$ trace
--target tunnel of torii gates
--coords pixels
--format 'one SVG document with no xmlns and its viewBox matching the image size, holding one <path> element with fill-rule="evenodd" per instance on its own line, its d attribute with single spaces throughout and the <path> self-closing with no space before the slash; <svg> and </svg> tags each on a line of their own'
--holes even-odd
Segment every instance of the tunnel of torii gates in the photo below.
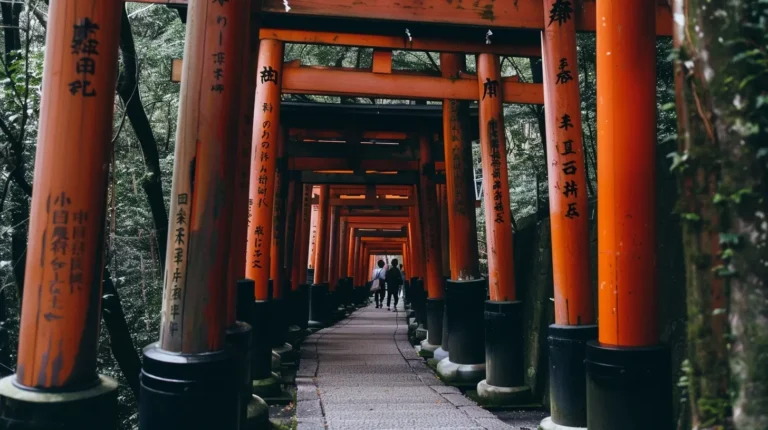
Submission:
<svg viewBox="0 0 768 430">
<path fill-rule="evenodd" d="M 218 0 L 208 1 L 154 0 L 180 9 L 186 28 L 184 59 L 176 62 L 181 89 L 159 341 L 144 348 L 139 405 L 139 428 L 237 429 L 267 426 L 264 400 L 280 395 L 280 382 L 272 368 L 296 359 L 288 340 L 332 323 L 341 311 L 366 302 L 372 254 L 402 254 L 409 280 L 406 291 L 422 337 L 421 352 L 441 358 L 437 370 L 448 383 L 475 385 L 481 401 L 501 405 L 518 403 L 528 392 L 523 379 L 521 303 L 516 300 L 503 102 L 545 104 L 554 284 L 555 324 L 550 327 L 551 417 L 541 422 L 544 429 L 564 426 L 597 430 L 671 428 L 670 352 L 659 340 L 654 232 L 655 62 L 655 38 L 671 34 L 671 13 L 666 5 L 644 0 L 536 0 L 460 2 L 436 0 L 375 1 L 339 0 Z M 9 429 L 116 429 L 117 381 L 96 372 L 107 183 L 122 0 L 57 0 L 50 4 L 20 338 L 16 373 L 0 382 L 0 419 Z M 575 32 L 597 32 L 598 218 L 598 288 L 593 299 L 588 274 L 587 212 Z M 373 63 L 370 69 L 311 67 L 283 60 L 285 42 L 373 47 Z M 302 105 L 280 102 L 282 93 L 441 101 L 443 105 L 377 106 Z M 480 139 L 488 275 L 480 277 L 470 145 L 472 138 Z M 499 56 L 543 57 L 543 84 L 521 83 L 514 77 L 501 78 Z M 392 70 L 392 49 L 440 52 L 440 74 Z M 476 55 L 476 75 L 464 71 L 464 54 Z M 316 229 L 310 238 L 314 187 L 317 191 Z M 313 279 L 304 275 L 313 241 Z M 448 260 L 450 279 L 444 279 L 444 259 Z"/>
</svg>

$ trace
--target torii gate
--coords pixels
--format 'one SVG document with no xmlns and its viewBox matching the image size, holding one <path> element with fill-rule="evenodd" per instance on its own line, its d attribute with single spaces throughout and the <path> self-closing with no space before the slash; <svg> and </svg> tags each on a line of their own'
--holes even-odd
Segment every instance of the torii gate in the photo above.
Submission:
<svg viewBox="0 0 768 430">
<path fill-rule="evenodd" d="M 291 0 L 289 12 L 282 0 L 189 2 L 172 197 L 162 325 L 159 342 L 145 348 L 139 416 L 141 429 L 177 427 L 237 429 L 244 423 L 245 403 L 258 401 L 250 395 L 248 355 L 258 361 L 267 356 L 260 346 L 250 351 L 243 341 L 251 327 L 236 320 L 250 312 L 237 312 L 233 281 L 247 276 L 255 281 L 256 306 L 263 307 L 269 278 L 279 137 L 281 92 L 443 100 L 443 107 L 450 115 L 453 100 L 478 100 L 483 177 L 494 179 L 483 188 L 489 255 L 490 302 L 485 302 L 486 320 L 486 379 L 478 385 L 479 394 L 489 399 L 508 398 L 524 390 L 519 367 L 519 303 L 515 299 L 511 246 L 502 102 L 546 104 L 556 315 L 551 353 L 552 366 L 577 376 L 552 373 L 552 423 L 595 430 L 667 427 L 670 420 L 669 353 L 659 342 L 654 254 L 655 36 L 671 34 L 671 15 L 667 5 L 640 0 L 521 0 L 514 2 L 479 1 L 468 7 L 438 0 L 409 0 L 402 2 L 342 0 Z M 1 420 L 25 427 L 108 429 L 116 427 L 116 381 L 96 374 L 96 344 L 99 317 L 106 154 L 111 129 L 121 0 L 56 0 L 50 7 L 26 277 L 30 286 L 24 292 L 17 373 L 0 382 Z M 598 331 L 596 340 L 590 289 L 586 277 L 586 210 L 577 77 L 574 72 L 576 31 L 597 31 L 599 220 Z M 340 44 L 375 47 L 372 71 L 321 69 L 282 63 L 285 42 Z M 392 48 L 477 54 L 477 77 L 449 70 L 450 77 L 398 73 L 390 69 Z M 544 88 L 500 77 L 498 55 L 538 55 L 544 59 Z M 478 279 L 460 280 L 460 273 L 447 289 L 465 292 L 473 310 L 459 319 L 470 324 L 483 307 Z M 432 224 L 423 222 L 425 259 L 436 259 Z M 410 209 L 412 221 L 435 208 L 428 185 L 422 203 Z M 440 290 L 428 263 L 425 271 L 430 297 L 439 301 Z M 250 171 L 249 206 L 243 197 L 244 182 L 235 179 Z M 460 356 L 451 354 L 463 346 L 451 339 L 448 362 Z M 229 254 L 246 257 L 240 269 L 232 265 Z M 252 317 L 254 333 L 263 331 L 263 321 Z M 488 44 L 482 37 L 488 26 L 494 29 Z M 653 414 L 634 407 L 639 398 Z M 84 57 L 94 68 L 77 68 Z M 154 1 L 169 4 L 188 4 L 185 0 Z M 336 33 L 334 28 L 356 29 L 353 33 Z M 248 245 L 242 252 L 243 231 L 247 231 Z M 97 45 L 98 56 L 82 47 Z M 581 377 L 586 356 L 586 389 Z M 248 42 L 258 34 L 259 46 Z M 455 232 L 456 214 L 449 220 Z M 564 351 L 564 343 L 579 345 Z"/>
</svg>

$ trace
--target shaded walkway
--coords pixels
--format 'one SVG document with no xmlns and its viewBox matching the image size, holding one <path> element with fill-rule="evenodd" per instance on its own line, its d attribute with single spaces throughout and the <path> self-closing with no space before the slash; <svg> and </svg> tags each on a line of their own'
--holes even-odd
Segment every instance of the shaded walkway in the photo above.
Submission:
<svg viewBox="0 0 768 430">
<path fill-rule="evenodd" d="M 297 375 L 297 404 L 298 430 L 328 429 L 335 430 L 397 429 L 516 429 L 496 418 L 493 414 L 479 407 L 453 387 L 446 386 L 438 380 L 408 342 L 405 313 L 375 309 L 372 305 L 357 311 L 347 319 L 309 336 L 302 346 L 300 368 Z"/>
</svg>

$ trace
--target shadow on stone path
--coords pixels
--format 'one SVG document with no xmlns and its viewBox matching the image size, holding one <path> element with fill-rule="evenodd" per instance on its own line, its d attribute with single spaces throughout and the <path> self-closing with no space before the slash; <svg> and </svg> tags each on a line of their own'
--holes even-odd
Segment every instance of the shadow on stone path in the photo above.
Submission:
<svg viewBox="0 0 768 430">
<path fill-rule="evenodd" d="M 446 386 L 434 375 L 407 340 L 407 328 L 401 302 L 397 313 L 377 308 L 372 305 L 354 312 L 349 318 L 309 336 L 302 346 L 300 366 L 297 375 L 297 408 L 298 430 L 430 429 L 519 429 L 503 422 L 461 394 L 458 389 Z"/>
</svg>

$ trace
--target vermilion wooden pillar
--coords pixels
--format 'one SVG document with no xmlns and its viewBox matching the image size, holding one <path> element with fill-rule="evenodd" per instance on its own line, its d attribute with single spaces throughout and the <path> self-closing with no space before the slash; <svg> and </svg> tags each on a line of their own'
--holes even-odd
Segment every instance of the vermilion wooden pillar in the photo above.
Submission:
<svg viewBox="0 0 768 430">
<path fill-rule="evenodd" d="M 437 184 L 437 198 L 440 217 L 441 252 L 442 256 L 441 260 L 442 264 L 441 269 L 441 275 L 445 278 L 450 278 L 450 259 L 451 255 L 449 250 L 452 246 L 452 242 L 449 233 L 449 227 L 447 197 L 447 188 L 445 184 Z"/>
<path fill-rule="evenodd" d="M 0 381 L 0 394 L 3 404 L 0 420 L 3 428 L 9 425 L 21 428 L 51 428 L 55 425 L 71 426 L 79 422 L 92 428 L 114 429 L 117 425 L 116 381 L 96 373 L 97 345 L 101 307 L 101 286 L 106 187 L 111 146 L 104 143 L 111 140 L 114 94 L 122 1 L 63 0 L 52 3 L 49 11 L 39 131 L 35 163 L 34 191 L 29 223 L 29 245 L 25 271 L 26 287 L 24 291 L 16 374 Z M 41 397 L 29 397 L 21 387 L 40 389 Z M 95 406 L 105 408 L 92 416 L 77 417 Z M 44 398 L 44 393 L 65 391 L 59 399 Z M 71 414 L 60 414 L 64 404 L 72 405 Z"/>
<path fill-rule="evenodd" d="M 355 271 L 353 275 L 355 279 L 358 286 L 362 285 L 364 286 L 368 280 L 364 275 L 361 269 L 361 260 L 362 250 L 361 241 L 359 237 L 355 237 L 354 242 L 354 269 Z M 355 231 L 353 228 L 352 232 L 353 236 Z"/>
<path fill-rule="evenodd" d="M 413 276 L 418 277 L 424 277 L 425 273 L 424 268 L 424 264 L 425 256 L 424 252 L 421 219 L 419 215 L 420 210 L 419 205 L 418 192 L 414 192 L 414 197 L 416 197 L 416 205 L 409 207 L 409 232 L 414 250 L 414 265 Z"/>
<path fill-rule="evenodd" d="M 656 69 L 655 9 L 653 4 L 640 0 L 597 0 L 597 13 L 600 23 L 597 27 L 597 74 L 598 178 L 598 299 L 599 341 L 587 345 L 587 417 L 590 430 L 655 428 L 672 429 L 669 349 L 659 345 L 658 306 L 655 229 Z M 631 406 L 643 402 L 652 415 Z M 644 376 L 627 381 L 627 374 Z M 612 389 L 620 382 L 621 390 Z"/>
<path fill-rule="evenodd" d="M 297 214 L 296 233 L 294 249 L 294 260 L 292 270 L 292 290 L 299 290 L 299 285 L 307 283 L 307 261 L 309 249 L 309 236 L 311 217 L 311 209 L 312 185 L 298 184 L 301 194 L 299 197 L 300 203 Z"/>
<path fill-rule="evenodd" d="M 291 172 L 287 172 L 286 176 L 288 179 L 288 185 L 285 216 L 285 245 L 283 254 L 284 264 L 284 273 L 291 286 L 290 290 L 292 290 L 293 268 L 298 258 L 294 258 L 294 253 L 297 231 L 300 227 L 300 223 L 298 220 L 301 216 L 300 212 L 301 204 L 301 184 L 292 177 Z"/>
<path fill-rule="evenodd" d="M 419 193 L 421 197 L 421 219 L 426 254 L 426 283 L 429 299 L 442 299 L 444 291 L 444 284 L 442 274 L 442 258 L 440 222 L 440 216 L 434 179 L 430 175 L 434 175 L 434 164 L 431 154 L 429 137 L 424 135 L 419 137 L 420 149 L 420 161 L 422 165 L 422 172 Z"/>
<path fill-rule="evenodd" d="M 312 221 L 314 209 L 312 204 L 313 186 L 304 184 L 303 187 L 303 194 L 302 199 L 303 203 L 302 214 L 302 246 L 301 261 L 303 270 L 300 274 L 302 282 L 310 283 L 312 280 L 308 279 L 307 269 L 311 260 L 309 257 L 312 247 L 311 240 L 311 235 Z"/>
<path fill-rule="evenodd" d="M 316 238 L 314 267 L 315 265 L 314 280 L 314 284 L 320 284 L 328 282 L 328 238 L 330 219 L 330 192 L 329 185 L 321 185 L 319 188 L 319 199 L 317 221 L 317 231 Z"/>
<path fill-rule="evenodd" d="M 272 299 L 277 300 L 282 300 L 285 280 L 284 263 L 285 229 L 287 188 L 287 172 L 283 163 L 284 145 L 284 129 L 278 126 L 277 151 L 276 166 L 275 170 L 273 214 L 271 247 L 269 260 L 270 262 L 270 277 L 273 283 L 272 294 Z"/>
<path fill-rule="evenodd" d="M 310 288 L 308 284 L 307 274 L 311 220 L 312 204 L 311 206 L 312 194 L 312 185 L 299 184 L 301 192 L 299 210 L 297 214 L 297 237 L 295 243 L 292 282 L 292 289 L 294 293 L 296 305 L 294 309 L 294 315 L 293 322 L 303 331 L 307 330 L 309 318 L 309 300 Z"/>
<path fill-rule="evenodd" d="M 478 395 L 484 399 L 495 399 L 501 403 L 514 403 L 517 395 L 527 390 L 523 385 L 522 323 L 522 305 L 516 299 L 513 252 L 513 243 L 507 162 L 500 68 L 498 56 L 491 54 L 479 54 L 477 60 L 479 93 L 481 98 L 479 105 L 479 123 L 483 182 L 483 186 L 489 278 L 490 301 L 486 303 L 485 310 L 486 376 L 478 385 Z"/>
<path fill-rule="evenodd" d="M 250 222 L 249 211 L 249 186 L 251 162 L 251 141 L 253 129 L 254 97 L 256 86 L 256 67 L 258 48 L 255 38 L 258 33 L 258 27 L 248 22 L 247 36 L 243 40 L 245 44 L 244 71 L 241 76 L 243 93 L 240 98 L 239 123 L 239 129 L 234 176 L 232 220 L 229 259 L 226 286 L 229 290 L 227 305 L 227 326 L 232 326 L 236 321 L 236 309 L 237 301 L 236 286 L 237 282 L 245 277 L 247 234 Z"/>
<path fill-rule="evenodd" d="M 268 283 L 270 276 L 270 253 L 273 231 L 273 212 L 275 200 L 276 164 L 278 153 L 280 125 L 280 99 L 284 45 L 280 41 L 265 39 L 260 41 L 257 70 L 258 74 L 254 115 L 254 124 L 252 140 L 252 164 L 248 199 L 252 202 L 249 211 L 251 222 L 248 232 L 248 241 L 246 259 L 246 277 L 255 281 L 256 300 L 266 300 L 268 296 Z"/>
<path fill-rule="evenodd" d="M 160 345 L 165 351 L 190 353 L 209 352 L 224 349 L 226 283 L 231 232 L 232 185 L 235 153 L 232 149 L 237 141 L 244 35 L 248 13 L 244 16 L 236 4 L 196 4 L 187 12 L 192 25 L 188 24 L 185 48 L 184 84 L 181 95 L 171 202 L 168 248 Z M 224 197 L 226 202 L 222 207 L 221 187 L 228 190 Z"/>
<path fill-rule="evenodd" d="M 338 229 L 340 238 L 338 254 L 337 277 L 338 279 L 347 277 L 346 269 L 347 267 L 347 256 L 350 252 L 348 230 L 346 217 L 342 217 L 339 215 L 338 225 L 339 225 Z M 342 211 L 340 207 L 338 211 Z"/>
<path fill-rule="evenodd" d="M 338 278 L 339 252 L 340 245 L 339 228 L 339 212 L 340 208 L 337 206 L 329 206 L 330 216 L 328 230 L 328 273 L 327 275 L 331 291 L 335 291 L 337 286 Z"/>
<path fill-rule="evenodd" d="M 589 281 L 589 257 L 587 191 L 582 139 L 581 106 L 579 94 L 575 21 L 566 16 L 553 20 L 547 15 L 544 21 L 545 28 L 542 34 L 543 80 L 545 99 L 546 132 L 555 310 L 555 324 L 549 327 L 550 397 L 552 416 L 541 423 L 545 428 L 557 425 L 579 428 L 587 427 L 584 358 L 586 342 L 597 337 L 597 328 L 595 324 L 592 291 Z M 543 0 L 546 11 L 558 8 L 557 0 Z"/>
<path fill-rule="evenodd" d="M 270 339 L 273 352 L 280 355 L 281 359 L 285 359 L 287 354 L 291 353 L 293 349 L 291 344 L 287 343 L 287 334 L 290 323 L 290 311 L 286 288 L 289 281 L 286 277 L 284 257 L 285 249 L 286 217 L 288 190 L 288 177 L 287 164 L 284 159 L 285 137 L 285 131 L 282 126 L 278 126 L 278 130 L 275 169 L 274 194 L 272 214 L 273 215 L 270 253 L 269 257 L 270 267 L 270 279 L 272 285 L 269 323 Z"/>
<path fill-rule="evenodd" d="M 342 221 L 345 227 L 346 246 L 342 261 L 343 261 L 342 276 L 353 277 L 354 245 L 354 228 L 350 226 L 347 221 L 349 217 L 342 217 Z M 353 280 L 353 286 L 354 284 L 354 278 Z"/>
<path fill-rule="evenodd" d="M 328 278 L 330 273 L 329 262 L 330 204 L 330 188 L 328 184 L 319 186 L 319 201 L 317 213 L 317 228 L 314 258 L 314 282 L 310 288 L 310 328 L 323 328 L 329 321 L 333 307 L 332 298 L 329 294 L 329 288 Z"/>
<path fill-rule="evenodd" d="M 498 56 L 490 54 L 479 54 L 477 60 L 479 91 L 482 96 L 479 104 L 480 126 L 480 140 L 483 178 L 483 195 L 485 214 L 490 296 L 492 301 L 514 301 L 516 297 L 514 275 L 511 215 L 510 208 L 504 121 L 500 82 L 501 78 Z"/>
<path fill-rule="evenodd" d="M 420 219 L 423 230 L 424 245 L 426 260 L 426 272 L 424 277 L 427 291 L 426 308 L 426 315 L 428 331 L 427 336 L 421 343 L 421 348 L 425 353 L 432 353 L 442 345 L 443 335 L 443 312 L 445 305 L 443 298 L 445 289 L 444 279 L 442 275 L 442 257 L 440 211 L 435 183 L 432 177 L 435 172 L 430 146 L 429 136 L 421 135 L 419 139 L 419 149 L 421 168 L 420 184 L 418 192 L 420 207 Z"/>
<path fill-rule="evenodd" d="M 308 261 L 308 266 L 314 269 L 315 265 L 315 257 L 317 249 L 318 218 L 319 214 L 319 205 L 312 205 L 311 216 L 311 224 L 309 248 Z M 313 187 L 313 196 L 318 193 L 316 192 L 317 187 Z M 312 280 L 314 282 L 314 275 Z"/>
<path fill-rule="evenodd" d="M 189 5 L 183 68 L 172 187 L 164 291 L 159 349 L 153 344 L 145 349 L 139 412 L 140 429 L 162 428 L 162 423 L 173 422 L 182 427 L 195 426 L 233 428 L 238 425 L 242 389 L 241 362 L 225 341 L 228 293 L 233 286 L 227 285 L 228 275 L 236 162 L 246 42 L 251 3 L 242 2 L 194 2 Z M 196 397 L 185 394 L 190 386 L 186 381 L 197 381 L 204 395 Z M 216 371 L 219 381 L 232 378 L 229 386 L 211 382 Z M 222 368 L 231 368 L 234 375 L 227 376 Z M 168 407 L 180 403 L 185 407 Z M 202 396 L 206 408 L 200 406 Z M 193 355 L 187 362 L 183 357 Z M 233 403 L 236 414 L 231 413 Z"/>
</svg>

